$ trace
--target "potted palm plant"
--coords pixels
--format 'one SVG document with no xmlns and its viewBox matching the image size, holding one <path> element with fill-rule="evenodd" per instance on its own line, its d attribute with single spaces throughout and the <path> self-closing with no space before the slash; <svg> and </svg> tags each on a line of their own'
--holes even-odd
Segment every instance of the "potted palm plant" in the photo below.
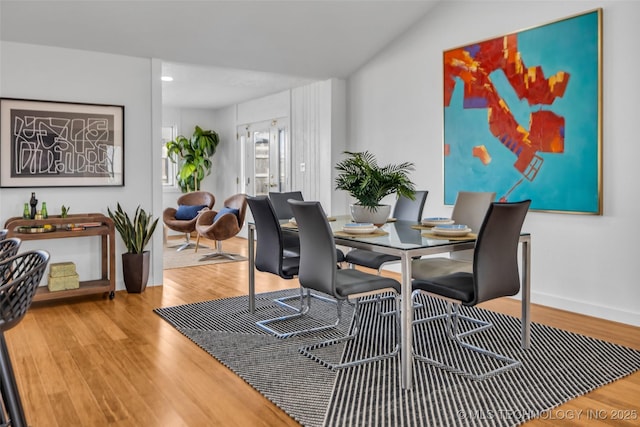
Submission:
<svg viewBox="0 0 640 427">
<path fill-rule="evenodd" d="M 129 293 L 141 293 L 146 287 L 149 274 L 149 268 L 150 252 L 144 250 L 150 240 L 155 229 L 159 218 L 153 219 L 151 214 L 147 214 L 139 205 L 136 210 L 132 221 L 129 216 L 118 203 L 115 211 L 113 213 L 108 207 L 108 215 L 113 221 L 116 229 L 125 243 L 128 252 L 122 254 L 123 273 L 125 286 Z"/>
<path fill-rule="evenodd" d="M 415 196 L 415 186 L 409 178 L 409 172 L 415 170 L 413 163 L 407 162 L 395 165 L 391 164 L 384 166 L 379 166 L 374 155 L 368 151 L 360 152 L 345 151 L 347 158 L 339 162 L 335 167 L 339 172 L 336 178 L 336 189 L 346 191 L 359 202 L 351 205 L 351 212 L 353 219 L 357 222 L 370 222 L 376 224 L 384 224 L 389 217 L 391 206 L 379 204 L 383 198 L 389 195 L 394 194 L 407 197 L 413 200 Z"/>
<path fill-rule="evenodd" d="M 180 135 L 174 140 L 166 143 L 167 155 L 170 160 L 178 165 L 178 169 L 176 175 L 177 183 L 180 187 L 183 193 L 191 191 L 198 191 L 203 178 L 210 174 L 212 165 L 210 158 L 214 155 L 219 142 L 219 136 L 214 130 L 204 130 L 195 125 L 195 129 L 190 139 Z"/>
</svg>

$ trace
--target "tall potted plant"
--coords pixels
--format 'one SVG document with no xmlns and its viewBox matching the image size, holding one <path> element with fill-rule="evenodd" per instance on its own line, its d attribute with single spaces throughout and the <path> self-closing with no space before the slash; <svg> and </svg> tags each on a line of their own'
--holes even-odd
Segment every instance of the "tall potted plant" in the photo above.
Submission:
<svg viewBox="0 0 640 427">
<path fill-rule="evenodd" d="M 144 250 L 150 240 L 155 229 L 159 218 L 153 219 L 151 214 L 147 214 L 139 205 L 136 210 L 132 221 L 128 215 L 118 202 L 115 212 L 112 212 L 108 207 L 108 215 L 113 221 L 116 229 L 125 243 L 128 252 L 122 254 L 123 273 L 125 286 L 129 293 L 141 293 L 146 287 L 149 274 L 149 268 L 150 252 Z"/>
<path fill-rule="evenodd" d="M 358 222 L 371 222 L 375 224 L 383 224 L 389 217 L 391 206 L 379 204 L 384 197 L 395 193 L 397 197 L 404 196 L 413 200 L 415 196 L 415 186 L 409 178 L 409 172 L 415 170 L 413 163 L 407 162 L 395 165 L 391 164 L 384 166 L 379 166 L 374 155 L 368 151 L 360 152 L 345 151 L 347 158 L 339 162 L 335 167 L 339 172 L 336 178 L 336 189 L 346 191 L 359 202 L 351 205 L 351 213 L 354 220 Z"/>
<path fill-rule="evenodd" d="M 178 165 L 178 169 L 176 175 L 177 183 L 180 187 L 183 193 L 199 190 L 202 179 L 210 174 L 212 165 L 210 158 L 214 155 L 219 142 L 219 136 L 214 130 L 204 130 L 195 125 L 195 129 L 190 139 L 180 135 L 176 139 L 165 144 L 168 158 L 174 163 Z"/>
</svg>

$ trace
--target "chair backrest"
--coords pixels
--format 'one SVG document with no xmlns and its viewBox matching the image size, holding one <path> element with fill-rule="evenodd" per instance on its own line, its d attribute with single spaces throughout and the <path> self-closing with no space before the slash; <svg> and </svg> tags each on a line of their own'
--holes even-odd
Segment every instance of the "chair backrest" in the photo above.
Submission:
<svg viewBox="0 0 640 427">
<path fill-rule="evenodd" d="M 291 199 L 301 201 L 305 200 L 304 199 L 301 191 L 292 191 L 290 192 L 269 192 L 269 197 L 278 219 L 289 219 L 293 217 L 293 213 L 289 204 L 288 205 L 288 200 Z"/>
<path fill-rule="evenodd" d="M 256 268 L 261 271 L 283 276 L 282 268 L 283 256 L 283 241 L 282 230 L 269 197 L 263 196 L 256 196 L 254 197 L 247 197 L 247 202 L 252 213 L 256 230 L 257 238 L 256 244 L 255 263 Z"/>
<path fill-rule="evenodd" d="M 332 296 L 337 297 L 335 290 L 337 262 L 337 256 L 335 243 L 332 231 L 320 202 L 314 201 L 307 202 L 291 200 L 290 204 L 298 226 L 300 238 L 300 263 L 298 276 L 300 284 L 304 288 L 316 290 Z"/>
<path fill-rule="evenodd" d="M 466 224 L 474 233 L 478 233 L 489 207 L 495 198 L 496 192 L 478 192 L 460 191 L 457 196 L 452 213 L 451 218 L 458 224 Z M 473 250 L 460 251 L 450 253 L 451 259 L 470 261 L 473 259 Z"/>
<path fill-rule="evenodd" d="M 531 201 L 527 200 L 521 202 L 507 203 L 491 203 L 480 229 L 474 251 L 473 272 L 474 276 L 475 298 L 470 305 L 474 305 L 498 297 L 515 295 L 520 290 L 520 281 L 517 257 L 519 239 L 524 221 Z"/>
<path fill-rule="evenodd" d="M 13 257 L 0 261 L 0 276 L 2 280 L 0 287 L 0 330 L 5 331 L 16 325 L 24 316 L 32 301 L 46 268 L 50 256 L 48 252 L 41 250 L 24 252 Z"/>
<path fill-rule="evenodd" d="M 11 238 L 5 238 L 4 240 L 0 240 L 0 260 L 4 260 L 4 259 L 12 257 L 16 255 L 20 247 L 21 239 L 13 237 Z"/>
<path fill-rule="evenodd" d="M 240 193 L 232 196 L 228 198 L 224 201 L 224 206 L 231 208 L 238 209 L 239 213 L 238 214 L 238 223 L 240 228 L 242 228 L 245 220 L 246 211 L 247 207 L 247 194 Z"/>
<path fill-rule="evenodd" d="M 476 192 L 460 191 L 457 196 L 453 209 L 451 218 L 458 224 L 466 224 L 475 234 L 479 231 L 489 207 L 496 197 L 496 192 Z"/>
<path fill-rule="evenodd" d="M 202 205 L 206 205 L 210 209 L 212 209 L 215 203 L 215 196 L 209 192 L 201 191 L 195 191 L 193 192 L 187 193 L 180 196 L 177 200 L 178 205 L 186 205 L 191 206 Z"/>
<path fill-rule="evenodd" d="M 415 200 L 402 196 L 398 198 L 393 211 L 393 217 L 399 220 L 403 220 L 420 222 L 422 218 L 423 210 L 428 193 L 428 191 L 419 190 L 415 192 Z"/>
</svg>

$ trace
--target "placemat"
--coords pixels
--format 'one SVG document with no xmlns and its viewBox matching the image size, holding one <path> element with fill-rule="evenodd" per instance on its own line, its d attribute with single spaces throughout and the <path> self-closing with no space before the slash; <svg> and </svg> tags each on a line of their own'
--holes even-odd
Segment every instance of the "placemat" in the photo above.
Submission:
<svg viewBox="0 0 640 427">
<path fill-rule="evenodd" d="M 390 234 L 389 233 L 383 230 L 378 229 L 378 230 L 373 231 L 372 233 L 362 234 L 352 234 L 341 231 L 336 231 L 334 232 L 334 236 L 342 237 L 357 238 L 361 238 L 378 237 L 386 235 Z"/>
<path fill-rule="evenodd" d="M 475 233 L 470 233 L 464 236 L 457 237 L 449 236 L 443 236 L 434 234 L 430 232 L 423 232 L 425 233 L 421 233 L 422 237 L 431 238 L 429 239 L 447 240 L 458 241 L 473 240 L 477 238 L 477 234 Z"/>
<path fill-rule="evenodd" d="M 410 226 L 412 229 L 423 230 L 429 230 L 433 227 L 431 226 L 427 226 L 419 224 L 418 224 Z"/>
<path fill-rule="evenodd" d="M 281 224 L 281 228 L 291 228 L 296 229 L 298 228 L 297 224 L 296 224 L 292 222 L 286 222 L 288 223 Z M 327 219 L 330 223 L 331 222 L 338 220 L 334 217 L 327 217 Z"/>
</svg>

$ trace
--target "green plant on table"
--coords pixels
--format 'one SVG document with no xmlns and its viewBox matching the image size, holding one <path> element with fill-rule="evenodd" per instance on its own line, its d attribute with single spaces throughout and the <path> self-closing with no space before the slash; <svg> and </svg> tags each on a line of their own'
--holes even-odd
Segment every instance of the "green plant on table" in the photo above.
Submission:
<svg viewBox="0 0 640 427">
<path fill-rule="evenodd" d="M 122 208 L 119 202 L 114 213 L 108 207 L 108 215 L 113 221 L 116 229 L 124 241 L 127 248 L 127 253 L 142 253 L 150 240 L 158 222 L 159 218 L 153 219 L 151 213 L 147 214 L 139 205 L 136 210 L 132 221 L 126 212 Z"/>
<path fill-rule="evenodd" d="M 344 151 L 349 157 L 337 163 L 335 169 L 340 172 L 336 178 L 336 189 L 346 191 L 357 200 L 360 205 L 373 210 L 380 205 L 380 201 L 388 195 L 396 193 L 398 197 L 403 196 L 415 200 L 415 186 L 408 176 L 409 172 L 415 170 L 414 163 L 406 162 L 396 165 L 392 164 L 384 166 L 379 166 L 374 155 L 368 151 L 360 152 Z"/>
<path fill-rule="evenodd" d="M 68 213 L 70 209 L 70 207 L 65 207 L 63 204 L 61 207 L 61 218 L 66 218 L 68 217 Z"/>
</svg>

